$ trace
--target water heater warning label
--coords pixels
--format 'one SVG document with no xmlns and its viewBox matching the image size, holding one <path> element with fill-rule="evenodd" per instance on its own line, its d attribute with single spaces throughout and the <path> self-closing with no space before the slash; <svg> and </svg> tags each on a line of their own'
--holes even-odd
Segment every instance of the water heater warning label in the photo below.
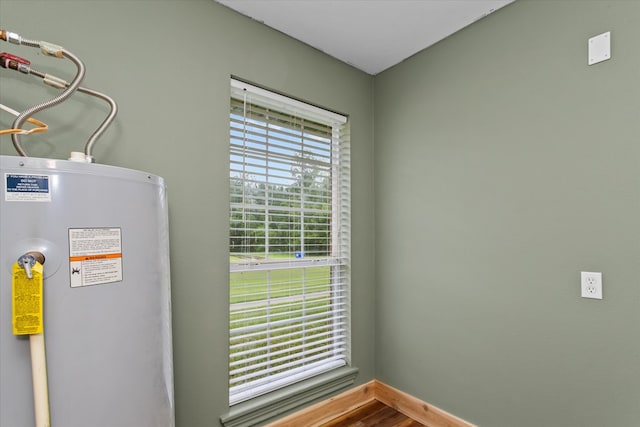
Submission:
<svg viewBox="0 0 640 427">
<path fill-rule="evenodd" d="M 50 180 L 48 175 L 35 175 L 13 174 L 6 173 L 5 176 L 6 185 L 5 190 L 5 201 L 10 202 L 20 201 L 33 202 L 51 202 Z"/>
<path fill-rule="evenodd" d="M 70 277 L 71 287 L 78 287 L 111 283 L 122 281 L 122 244 L 120 228 L 80 228 L 76 229 L 69 229 L 69 249 Z"/>
</svg>

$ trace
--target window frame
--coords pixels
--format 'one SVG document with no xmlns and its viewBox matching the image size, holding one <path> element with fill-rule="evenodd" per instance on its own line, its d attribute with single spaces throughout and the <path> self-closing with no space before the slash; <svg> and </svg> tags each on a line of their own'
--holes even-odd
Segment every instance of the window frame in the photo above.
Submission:
<svg viewBox="0 0 640 427">
<path fill-rule="evenodd" d="M 350 171 L 349 124 L 346 116 L 311 105 L 244 82 L 240 80 L 231 78 L 231 98 L 243 97 L 246 103 L 247 94 L 251 95 L 252 102 L 259 103 L 262 107 L 276 110 L 285 114 L 292 114 L 309 120 L 322 121 L 332 127 L 331 144 L 332 150 L 339 150 L 339 157 L 335 159 L 332 151 L 332 164 L 335 160 L 340 164 L 332 165 L 331 186 L 332 190 L 331 245 L 339 249 L 340 253 L 331 255 L 326 263 L 330 272 L 330 286 L 333 286 L 335 273 L 340 275 L 342 297 L 346 307 L 344 311 L 346 315 L 342 331 L 346 334 L 342 348 L 344 355 L 340 362 L 322 366 L 315 372 L 303 372 L 290 378 L 286 374 L 280 383 L 261 388 L 252 386 L 248 393 L 232 393 L 232 388 L 230 383 L 230 406 L 238 404 L 308 379 L 329 371 L 350 365 L 350 269 Z M 231 285 L 231 275 L 239 271 L 265 271 L 278 265 L 273 265 L 268 268 L 257 263 L 253 265 L 249 264 L 239 268 L 230 262 L 230 287 Z M 313 268 L 322 265 L 322 259 L 295 260 L 296 268 Z M 333 258 L 341 258 L 337 267 Z M 231 370 L 231 347 L 229 353 L 230 372 Z M 234 172 L 230 166 L 230 180 Z M 232 164 L 233 149 L 229 160 Z M 230 148 L 232 144 L 230 128 Z M 230 212 L 234 203 L 230 202 Z M 229 245 L 231 256 L 231 239 Z M 232 333 L 230 324 L 230 337 Z"/>
</svg>

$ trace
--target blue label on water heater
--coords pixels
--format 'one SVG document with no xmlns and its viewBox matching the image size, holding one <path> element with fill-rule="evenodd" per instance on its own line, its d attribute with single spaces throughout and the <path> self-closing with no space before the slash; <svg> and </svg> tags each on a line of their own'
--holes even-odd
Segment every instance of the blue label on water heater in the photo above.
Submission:
<svg viewBox="0 0 640 427">
<path fill-rule="evenodd" d="M 5 201 L 51 201 L 50 185 L 50 177 L 47 175 L 7 174 L 5 176 L 6 184 Z"/>
</svg>

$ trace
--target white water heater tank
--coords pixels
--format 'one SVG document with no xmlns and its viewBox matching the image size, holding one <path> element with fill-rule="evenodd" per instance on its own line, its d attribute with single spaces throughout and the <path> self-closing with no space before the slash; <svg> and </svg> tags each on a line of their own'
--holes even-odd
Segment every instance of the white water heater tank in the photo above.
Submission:
<svg viewBox="0 0 640 427">
<path fill-rule="evenodd" d="M 21 255 L 36 250 L 44 255 L 44 326 L 51 425 L 57 427 L 173 427 L 174 420 L 168 225 L 166 192 L 163 179 L 143 172 L 109 166 L 60 160 L 7 156 L 0 157 L 0 427 L 30 427 L 34 425 L 32 377 L 28 336 L 12 335 L 12 266 Z"/>
</svg>

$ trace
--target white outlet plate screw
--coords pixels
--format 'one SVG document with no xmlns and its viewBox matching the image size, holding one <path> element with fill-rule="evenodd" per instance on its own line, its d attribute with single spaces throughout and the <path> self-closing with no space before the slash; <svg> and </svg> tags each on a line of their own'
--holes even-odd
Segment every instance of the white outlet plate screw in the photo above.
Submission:
<svg viewBox="0 0 640 427">
<path fill-rule="evenodd" d="M 581 272 L 581 296 L 585 298 L 599 299 L 603 299 L 602 286 L 602 272 Z"/>
</svg>

